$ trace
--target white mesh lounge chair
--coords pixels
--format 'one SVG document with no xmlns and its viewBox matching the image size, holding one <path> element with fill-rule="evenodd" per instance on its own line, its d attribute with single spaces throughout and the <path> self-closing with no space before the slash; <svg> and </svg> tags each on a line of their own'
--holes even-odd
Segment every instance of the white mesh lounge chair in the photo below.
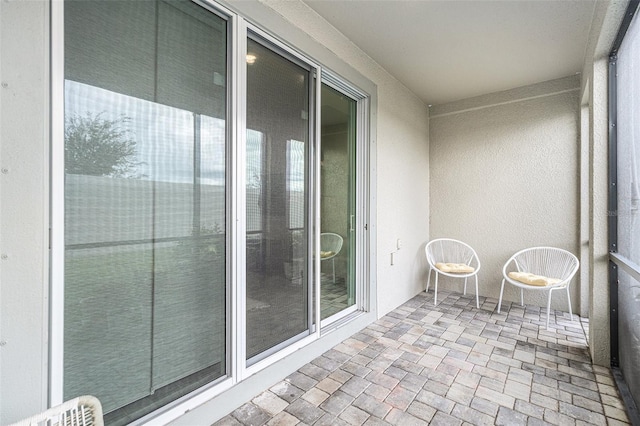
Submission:
<svg viewBox="0 0 640 426">
<path fill-rule="evenodd" d="M 456 278 L 464 278 L 464 294 L 466 294 L 467 280 L 470 276 L 475 278 L 476 300 L 477 308 L 479 308 L 478 281 L 477 274 L 480 269 L 480 261 L 474 249 L 464 242 L 452 239 L 436 239 L 429 242 L 425 248 L 425 252 L 429 266 L 428 282 L 425 291 L 428 292 L 431 278 L 431 271 L 435 272 L 434 306 L 437 304 L 438 274 Z"/>
<path fill-rule="evenodd" d="M 570 317 L 573 321 L 569 287 L 572 279 L 579 267 L 579 262 L 575 255 L 565 250 L 551 247 L 534 247 L 519 251 L 510 258 L 503 267 L 503 277 L 498 306 L 498 313 L 500 313 L 505 282 L 520 288 L 520 303 L 524 306 L 523 290 L 548 291 L 547 310 L 547 320 L 546 325 L 549 329 L 550 306 L 552 293 L 556 290 L 566 289 Z"/>
<path fill-rule="evenodd" d="M 92 396 L 80 396 L 49 409 L 41 413 L 22 420 L 9 426 L 104 426 L 102 407 L 98 399 Z"/>
<path fill-rule="evenodd" d="M 321 233 L 320 238 L 320 257 L 321 261 L 331 260 L 332 264 L 333 282 L 336 283 L 335 272 L 335 258 L 341 250 L 343 243 L 343 239 L 340 235 L 333 233 Z"/>
</svg>

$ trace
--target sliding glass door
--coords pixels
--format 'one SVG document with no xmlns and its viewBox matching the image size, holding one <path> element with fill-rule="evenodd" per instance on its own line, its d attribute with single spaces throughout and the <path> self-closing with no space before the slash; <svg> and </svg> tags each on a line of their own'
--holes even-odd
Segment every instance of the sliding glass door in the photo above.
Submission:
<svg viewBox="0 0 640 426">
<path fill-rule="evenodd" d="M 246 356 L 250 363 L 272 353 L 292 340 L 309 334 L 312 322 L 311 291 L 308 268 L 309 258 L 309 200 L 311 192 L 309 186 L 309 146 L 312 140 L 312 79 L 311 68 L 260 39 L 251 37 L 247 42 L 247 164 L 246 211 L 247 215 L 246 290 Z"/>
<path fill-rule="evenodd" d="M 626 23 L 629 27 L 621 29 L 624 38 L 610 59 L 612 126 L 611 140 L 612 144 L 611 152 L 616 155 L 611 164 L 611 211 L 616 213 L 610 215 L 611 259 L 610 277 L 612 281 L 611 310 L 616 315 L 612 317 L 612 363 L 614 367 L 619 367 L 628 390 L 621 393 L 629 396 L 636 404 L 640 404 L 640 324 L 640 194 L 640 122 L 638 118 L 640 111 L 640 20 L 637 10 L 638 5 L 631 3 L 626 15 L 633 18 Z"/>
<path fill-rule="evenodd" d="M 236 383 L 283 357 L 287 349 L 321 337 L 319 326 L 365 308 L 361 298 L 365 225 L 363 202 L 363 99 L 333 77 L 330 85 L 319 66 L 226 10 L 190 0 L 104 1 L 69 0 L 64 2 L 64 75 L 55 80 L 64 86 L 64 138 L 55 132 L 52 158 L 57 159 L 64 149 L 64 172 L 54 173 L 52 195 L 52 208 L 56 213 L 55 227 L 64 228 L 64 245 L 54 237 L 53 311 L 52 402 L 58 403 L 87 393 L 99 397 L 109 424 L 127 424 L 203 392 L 210 395 Z"/>
<path fill-rule="evenodd" d="M 356 179 L 357 101 L 343 92 L 323 82 L 321 92 L 321 198 L 320 213 L 321 220 L 320 251 L 321 319 L 324 320 L 334 315 L 342 313 L 356 304 L 356 273 L 358 237 L 357 190 Z"/>
<path fill-rule="evenodd" d="M 101 401 L 109 424 L 124 424 L 227 374 L 226 172 L 227 120 L 227 21 L 190 1 L 99 2 L 69 1 L 65 3 L 65 178 L 64 399 L 86 394 L 96 395 Z"/>
</svg>

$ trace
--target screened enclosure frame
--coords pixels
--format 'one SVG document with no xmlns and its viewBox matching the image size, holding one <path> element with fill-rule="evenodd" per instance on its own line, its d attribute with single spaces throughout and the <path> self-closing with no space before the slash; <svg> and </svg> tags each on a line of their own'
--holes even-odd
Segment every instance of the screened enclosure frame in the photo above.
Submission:
<svg viewBox="0 0 640 426">
<path fill-rule="evenodd" d="M 234 11 L 211 1 L 191 1 L 227 21 L 226 154 L 225 236 L 226 264 L 226 311 L 225 340 L 226 374 L 219 378 L 162 406 L 158 409 L 135 420 L 132 424 L 143 424 L 149 421 L 168 422 L 229 389 L 236 384 L 313 342 L 371 308 L 368 283 L 372 266 L 366 254 L 370 252 L 371 201 L 369 145 L 369 121 L 370 99 L 368 95 L 281 40 L 251 23 Z M 261 356 L 246 360 L 247 245 L 246 182 L 247 81 L 246 57 L 248 37 L 257 40 L 293 61 L 306 65 L 310 73 L 310 104 L 314 111 L 309 113 L 309 163 L 306 225 L 309 235 L 307 249 L 309 332 L 287 340 Z M 320 157 L 319 152 L 320 130 L 320 86 L 328 81 L 334 87 L 357 100 L 357 174 L 359 182 L 357 192 L 357 214 L 354 220 L 358 235 L 356 294 L 355 304 L 340 314 L 325 320 L 320 318 L 320 266 L 319 245 L 320 223 Z M 64 108 L 64 38 L 64 0 L 54 0 L 51 6 L 51 195 L 51 226 L 49 324 L 49 406 L 63 402 L 64 368 L 65 199 Z"/>
<path fill-rule="evenodd" d="M 638 10 L 640 0 L 630 0 L 622 22 L 609 55 L 608 74 L 608 121 L 609 125 L 608 142 L 608 231 L 609 253 L 610 337 L 610 353 L 611 367 L 617 387 L 625 403 L 630 420 L 634 424 L 640 424 L 640 414 L 635 400 L 622 371 L 620 355 L 621 346 L 619 329 L 620 313 L 619 284 L 621 271 L 630 276 L 634 280 L 640 283 L 640 265 L 619 252 L 620 247 L 619 242 L 619 194 L 620 188 L 618 163 L 619 157 L 619 145 L 618 134 L 619 130 L 618 101 L 618 71 L 619 52 L 628 30 Z"/>
</svg>

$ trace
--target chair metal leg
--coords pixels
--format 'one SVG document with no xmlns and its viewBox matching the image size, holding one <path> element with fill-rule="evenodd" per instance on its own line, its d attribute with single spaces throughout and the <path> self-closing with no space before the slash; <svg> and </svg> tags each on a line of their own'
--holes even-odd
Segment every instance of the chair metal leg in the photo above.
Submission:
<svg viewBox="0 0 640 426">
<path fill-rule="evenodd" d="M 570 318 L 572 322 L 573 320 L 572 309 L 571 305 L 571 301 L 569 289 L 569 286 L 566 287 L 567 294 L 568 304 L 570 314 Z"/>
<path fill-rule="evenodd" d="M 433 270 L 432 270 L 430 266 L 428 274 L 428 279 L 426 287 L 425 292 L 428 293 L 428 291 L 430 284 L 431 274 Z"/>
<path fill-rule="evenodd" d="M 475 277 L 475 281 L 476 297 L 477 307 L 479 310 L 479 300 L 478 283 L 478 279 L 476 274 Z"/>
<path fill-rule="evenodd" d="M 554 290 L 550 289 L 548 294 L 547 313 L 547 320 L 546 325 L 547 331 L 549 328 L 550 308 L 552 291 Z"/>
<path fill-rule="evenodd" d="M 498 309 L 498 313 L 500 313 L 501 309 L 501 305 L 503 294 L 504 287 L 505 283 L 505 279 L 503 279 L 502 282 L 499 299 Z"/>
<path fill-rule="evenodd" d="M 434 300 L 434 306 L 438 305 L 437 304 L 437 298 L 438 280 L 438 273 L 439 272 L 435 271 L 435 283 Z"/>
<path fill-rule="evenodd" d="M 521 298 L 520 296 L 521 302 L 521 306 L 525 307 L 524 306 L 524 299 L 523 294 L 523 290 L 521 287 L 520 291 L 521 295 L 520 293 Z"/>
<path fill-rule="evenodd" d="M 333 277 L 333 281 L 334 285 L 336 283 L 335 272 L 335 258 L 332 258 L 332 265 Z"/>
<path fill-rule="evenodd" d="M 465 277 L 464 286 L 463 295 L 466 295 L 467 285 L 467 277 Z"/>
</svg>

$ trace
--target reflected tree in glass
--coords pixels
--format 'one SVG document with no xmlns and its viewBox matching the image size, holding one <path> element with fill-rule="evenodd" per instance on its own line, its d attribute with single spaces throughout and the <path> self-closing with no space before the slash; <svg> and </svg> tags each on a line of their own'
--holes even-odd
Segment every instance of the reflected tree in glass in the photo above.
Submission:
<svg viewBox="0 0 640 426">
<path fill-rule="evenodd" d="M 102 113 L 95 115 L 89 112 L 86 116 L 76 115 L 68 118 L 65 127 L 65 172 L 69 174 L 79 174 L 95 176 L 130 177 L 134 174 L 137 166 L 136 143 L 126 126 L 131 121 L 129 117 L 123 116 L 118 119 L 112 120 L 102 118 Z"/>
</svg>

